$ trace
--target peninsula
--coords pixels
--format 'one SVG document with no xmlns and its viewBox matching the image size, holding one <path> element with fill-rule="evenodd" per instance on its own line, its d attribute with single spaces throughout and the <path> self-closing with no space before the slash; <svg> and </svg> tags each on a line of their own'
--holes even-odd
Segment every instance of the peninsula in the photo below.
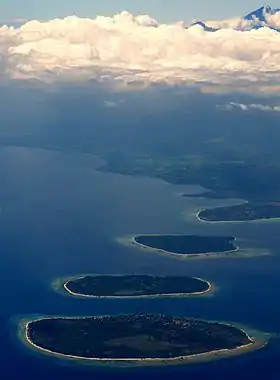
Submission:
<svg viewBox="0 0 280 380">
<path fill-rule="evenodd" d="M 201 279 L 183 276 L 163 276 L 141 275 L 86 275 L 86 276 L 74 278 L 64 282 L 63 286 L 66 291 L 72 295 L 78 296 L 91 297 L 139 297 L 162 296 L 177 296 L 203 294 L 210 291 L 211 287 L 210 283 Z"/>
<path fill-rule="evenodd" d="M 207 209 L 200 211 L 198 215 L 198 218 L 203 221 L 214 222 L 233 222 L 252 221 L 259 220 L 280 219 L 280 203 L 278 202 L 256 203 L 258 202 L 247 202 L 239 205 L 235 205 L 223 207 L 219 207 Z"/>
<path fill-rule="evenodd" d="M 139 361 L 143 362 L 147 361 L 164 362 L 168 361 L 197 360 L 202 360 L 206 356 L 212 355 L 216 358 L 220 356 L 242 353 L 248 349 L 260 348 L 264 343 L 249 337 L 243 330 L 228 324 L 210 322 L 180 317 L 145 314 L 126 314 L 122 315 L 102 316 L 79 318 L 68 318 L 56 317 L 44 318 L 28 322 L 26 326 L 26 339 L 31 345 L 48 353 L 79 359 L 102 361 L 121 361 L 134 362 Z"/>
</svg>

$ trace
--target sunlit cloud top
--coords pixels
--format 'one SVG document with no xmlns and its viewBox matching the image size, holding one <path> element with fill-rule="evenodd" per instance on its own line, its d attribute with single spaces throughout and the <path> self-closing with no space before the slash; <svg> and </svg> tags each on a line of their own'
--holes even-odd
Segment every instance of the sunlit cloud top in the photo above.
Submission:
<svg viewBox="0 0 280 380">
<path fill-rule="evenodd" d="M 241 25 L 240 20 L 220 22 L 220 28 L 214 32 L 207 31 L 200 25 L 187 27 L 181 22 L 173 24 L 160 24 L 152 17 L 145 15 L 135 16 L 127 12 L 123 12 L 112 17 L 99 16 L 94 19 L 79 18 L 74 16 L 42 22 L 30 21 L 17 28 L 5 26 L 0 28 L 0 76 L 16 79 L 39 79 L 44 81 L 63 80 L 83 80 L 94 79 L 104 83 L 127 83 L 140 82 L 148 84 L 152 83 L 187 84 L 207 83 L 227 85 L 240 85 L 260 82 L 264 84 L 276 84 L 280 77 L 280 33 L 266 26 L 258 29 L 248 29 L 248 21 L 244 21 L 246 28 L 236 31 L 236 25 Z M 280 26 L 280 16 L 271 15 L 273 24 Z"/>
<path fill-rule="evenodd" d="M 240 109 L 242 111 L 252 111 L 256 110 L 266 112 L 280 112 L 280 106 L 278 105 L 270 106 L 272 105 L 254 104 L 244 104 L 240 103 L 230 102 L 229 104 L 223 105 L 218 105 L 217 107 L 221 109 L 229 111 L 232 110 Z"/>
</svg>

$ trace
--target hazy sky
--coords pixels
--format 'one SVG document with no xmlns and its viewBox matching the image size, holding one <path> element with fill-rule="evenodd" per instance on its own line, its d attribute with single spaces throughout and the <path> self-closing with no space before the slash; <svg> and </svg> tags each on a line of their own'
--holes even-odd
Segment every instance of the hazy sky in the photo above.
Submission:
<svg viewBox="0 0 280 380">
<path fill-rule="evenodd" d="M 127 10 L 133 13 L 140 13 L 148 14 L 156 18 L 160 21 L 184 20 L 188 21 L 194 18 L 207 19 L 221 19 L 245 14 L 263 5 L 261 0 L 237 0 L 233 1 L 217 0 L 138 0 L 69 0 L 65 1 L 53 0 L 42 1 L 34 0 L 1 0 L 1 21 L 15 18 L 42 19 L 58 17 L 74 14 L 82 16 L 92 17 L 98 14 L 109 15 L 123 10 Z M 280 0 L 271 0 L 269 5 L 273 7 L 280 7 Z"/>
</svg>

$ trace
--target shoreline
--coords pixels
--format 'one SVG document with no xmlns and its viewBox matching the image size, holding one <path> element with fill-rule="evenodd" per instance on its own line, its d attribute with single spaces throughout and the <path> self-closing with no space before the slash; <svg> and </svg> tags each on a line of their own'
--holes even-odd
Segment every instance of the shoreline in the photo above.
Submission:
<svg viewBox="0 0 280 380">
<path fill-rule="evenodd" d="M 226 204 L 226 205 L 210 207 L 206 208 L 202 208 L 195 214 L 197 219 L 201 222 L 208 223 L 249 223 L 256 222 L 254 223 L 271 222 L 280 222 L 280 217 L 262 218 L 255 219 L 241 220 L 205 220 L 200 218 L 199 215 L 201 212 L 206 211 L 210 209 L 223 208 L 225 207 L 240 206 L 250 203 L 247 199 L 237 198 L 228 197 L 224 198 L 212 198 L 204 197 L 202 192 L 202 194 L 197 194 L 197 196 L 193 196 L 189 197 L 195 199 L 200 198 L 206 200 L 215 200 L 213 201 L 219 200 L 223 201 L 230 200 L 234 200 L 234 204 Z M 181 198 L 188 198 L 188 195 L 185 193 L 180 193 Z M 206 193 L 208 192 L 206 189 Z"/>
<path fill-rule="evenodd" d="M 113 299 L 131 299 L 138 298 L 136 299 L 143 298 L 169 298 L 182 297 L 180 298 L 195 296 L 203 295 L 212 293 L 215 291 L 215 287 L 208 281 L 197 277 L 191 277 L 201 281 L 207 284 L 209 286 L 206 290 L 198 292 L 180 293 L 159 293 L 143 295 L 119 295 L 103 296 L 89 295 L 81 293 L 77 293 L 70 290 L 67 286 L 69 282 L 76 279 L 80 279 L 86 277 L 86 275 L 82 276 L 74 277 L 67 280 L 63 283 L 62 288 L 68 293 L 73 296 L 78 297 L 90 298 Z M 121 277 L 126 275 L 111 275 L 114 276 L 119 276 Z M 169 277 L 167 276 L 154 276 L 157 277 Z M 95 276 L 91 275 L 93 277 Z"/>
<path fill-rule="evenodd" d="M 168 251 L 163 250 L 144 245 L 135 241 L 135 237 L 140 235 L 135 235 L 133 236 L 126 236 L 115 239 L 119 242 L 118 243 L 123 245 L 129 247 L 146 250 L 146 251 L 167 256 L 172 257 L 178 260 L 192 260 L 215 259 L 241 259 L 257 257 L 265 257 L 274 254 L 268 250 L 257 248 L 250 248 L 246 247 L 242 248 L 236 245 L 236 249 L 232 250 L 220 252 L 195 253 L 191 254 L 179 254 Z M 157 235 L 155 236 L 166 235 L 164 234 L 148 234 L 151 235 Z M 233 237 L 235 242 L 238 238 Z"/>
<path fill-rule="evenodd" d="M 223 220 L 214 221 L 201 219 L 199 216 L 201 212 L 209 210 L 209 209 L 204 208 L 202 209 L 196 213 L 196 217 L 200 222 L 207 223 L 230 223 L 236 223 L 234 224 L 241 223 L 257 223 L 280 222 L 280 217 L 276 218 L 265 218 L 246 220 L 227 220 L 223 221 Z"/>
<path fill-rule="evenodd" d="M 89 317 L 43 317 L 27 321 L 24 326 L 25 330 L 25 340 L 31 347 L 44 354 L 72 360 L 76 360 L 90 363 L 123 363 L 137 365 L 144 365 L 150 364 L 154 365 L 175 364 L 183 364 L 203 362 L 216 359 L 221 359 L 227 357 L 240 355 L 244 353 L 255 351 L 260 349 L 267 345 L 268 341 L 263 339 L 249 336 L 242 328 L 235 327 L 244 333 L 245 333 L 250 342 L 244 345 L 229 349 L 220 349 L 196 354 L 167 358 L 95 358 L 85 357 L 61 353 L 44 348 L 37 345 L 29 338 L 29 325 L 34 322 L 45 319 L 58 319 L 62 318 L 67 319 L 85 319 Z"/>
<path fill-rule="evenodd" d="M 241 249 L 240 248 L 239 246 L 235 246 L 235 249 L 219 252 L 209 252 L 199 253 L 181 254 L 174 252 L 168 251 L 160 248 L 156 248 L 149 246 L 143 244 L 136 241 L 135 238 L 138 236 L 142 236 L 140 235 L 134 235 L 136 236 L 129 237 L 127 242 L 139 248 L 149 250 L 155 252 L 159 254 L 163 254 L 185 260 L 190 259 L 213 258 L 224 258 L 228 257 L 229 254 L 233 254 Z M 163 236 L 167 234 L 146 234 L 144 235 L 159 236 Z M 233 241 L 236 241 L 236 237 L 233 237 Z M 178 236 L 183 235 L 181 234 L 177 234 Z M 171 234 L 175 236 L 176 234 Z"/>
</svg>

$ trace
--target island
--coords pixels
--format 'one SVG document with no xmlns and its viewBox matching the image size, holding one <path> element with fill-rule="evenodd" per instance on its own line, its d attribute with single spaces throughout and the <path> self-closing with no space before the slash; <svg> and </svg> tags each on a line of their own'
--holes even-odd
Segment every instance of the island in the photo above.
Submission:
<svg viewBox="0 0 280 380">
<path fill-rule="evenodd" d="M 118 315 L 70 318 L 62 317 L 53 317 L 43 318 L 31 321 L 26 324 L 26 339 L 28 343 L 46 353 L 78 359 L 83 359 L 99 361 L 114 361 L 143 362 L 148 361 L 163 362 L 175 360 L 180 362 L 189 359 L 200 360 L 207 356 L 212 355 L 216 358 L 223 355 L 238 354 L 250 349 L 260 348 L 265 342 L 250 337 L 246 332 L 232 325 L 215 322 L 210 322 L 182 317 L 178 317 L 155 314 L 124 314 Z"/>
<path fill-rule="evenodd" d="M 236 251 L 237 247 L 233 243 L 236 237 L 230 236 L 216 236 L 194 235 L 174 234 L 170 235 L 164 234 L 154 235 L 138 235 L 133 238 L 133 243 L 142 247 L 146 247 L 178 255 L 186 256 L 189 255 L 201 255 L 217 253 L 222 253 Z"/>
<path fill-rule="evenodd" d="M 209 292 L 212 287 L 210 283 L 204 280 L 197 278 L 182 276 L 163 276 L 141 275 L 88 275 L 71 279 L 63 283 L 63 286 L 66 291 L 72 295 L 87 297 L 139 297 L 172 296 L 197 295 L 203 294 Z"/>
<path fill-rule="evenodd" d="M 227 259 L 241 259 L 266 256 L 274 254 L 271 250 L 258 247 L 252 247 L 248 245 L 246 241 L 239 239 L 238 244 L 235 244 L 236 238 L 232 236 L 222 236 L 192 235 L 175 234 L 171 235 L 159 234 L 153 234 L 149 235 L 137 235 L 133 236 L 129 235 L 125 236 L 117 237 L 116 241 L 120 244 L 130 249 L 135 248 L 144 252 L 167 256 L 171 257 L 177 260 L 184 260 Z M 61 283 L 60 281 L 56 281 L 52 284 L 55 290 L 59 290 Z"/>
<path fill-rule="evenodd" d="M 248 202 L 237 205 L 228 206 L 205 209 L 199 212 L 198 215 L 199 220 L 203 221 L 212 222 L 235 222 L 252 221 L 261 220 L 280 219 L 280 202 L 269 202 L 265 203 L 261 202 Z"/>
</svg>

